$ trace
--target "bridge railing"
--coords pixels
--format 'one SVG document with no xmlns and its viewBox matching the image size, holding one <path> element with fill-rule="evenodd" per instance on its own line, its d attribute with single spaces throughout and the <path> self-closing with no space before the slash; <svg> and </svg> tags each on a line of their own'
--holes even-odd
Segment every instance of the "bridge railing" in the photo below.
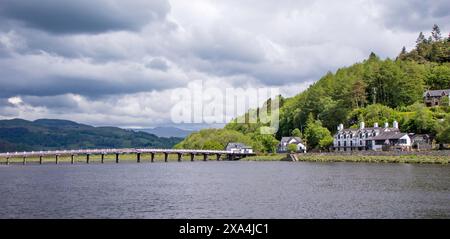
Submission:
<svg viewBox="0 0 450 239">
<path fill-rule="evenodd" d="M 36 156 L 63 155 L 96 154 L 120 154 L 143 153 L 157 153 L 180 154 L 225 154 L 232 155 L 230 154 L 243 155 L 249 155 L 253 153 L 245 153 L 232 151 L 220 150 L 205 150 L 183 149 L 149 149 L 141 148 L 143 149 L 133 148 L 125 148 L 123 149 L 90 149 L 68 150 L 40 151 L 22 152 L 14 152 L 0 153 L 0 157 L 6 158 L 11 157 L 27 157 Z"/>
</svg>

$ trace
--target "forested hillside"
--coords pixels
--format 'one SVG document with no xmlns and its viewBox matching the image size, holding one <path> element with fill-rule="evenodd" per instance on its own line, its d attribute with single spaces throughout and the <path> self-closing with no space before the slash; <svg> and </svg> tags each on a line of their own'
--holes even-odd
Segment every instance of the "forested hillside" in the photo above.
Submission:
<svg viewBox="0 0 450 239">
<path fill-rule="evenodd" d="M 348 127 L 355 127 L 359 121 L 365 121 L 367 126 L 376 123 L 399 121 L 401 129 L 406 132 L 433 134 L 438 142 L 450 143 L 450 106 L 428 108 L 423 105 L 423 93 L 429 89 L 450 89 L 450 39 L 441 35 L 439 27 L 435 25 L 428 39 L 422 32 L 418 37 L 415 48 L 408 52 L 404 47 L 396 59 L 381 59 L 373 52 L 367 60 L 339 70 L 334 73 L 330 72 L 312 85 L 305 91 L 291 98 L 284 98 L 280 96 L 280 127 L 275 136 L 262 136 L 258 134 L 259 124 L 239 124 L 232 122 L 226 126 L 226 130 L 238 131 L 252 138 L 263 150 L 268 152 L 272 151 L 281 137 L 293 135 L 300 136 L 308 143 L 309 148 L 327 148 L 332 142 L 331 134 L 336 131 L 336 126 L 342 123 Z"/>
<path fill-rule="evenodd" d="M 181 138 L 161 138 L 154 135 L 143 132 L 138 132 L 112 127 L 95 127 L 76 123 L 71 121 L 42 119 L 34 121 L 28 121 L 20 119 L 15 119 L 11 120 L 0 120 L 0 152 L 29 151 L 61 149 L 76 149 L 99 148 L 123 148 L 134 147 L 170 148 L 177 143 L 181 141 Z"/>
</svg>

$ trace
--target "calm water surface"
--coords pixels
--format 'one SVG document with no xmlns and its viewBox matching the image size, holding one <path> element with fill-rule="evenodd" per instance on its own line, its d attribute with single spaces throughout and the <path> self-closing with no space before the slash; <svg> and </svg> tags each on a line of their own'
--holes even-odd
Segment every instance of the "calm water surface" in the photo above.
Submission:
<svg viewBox="0 0 450 239">
<path fill-rule="evenodd" d="M 262 162 L 185 162 L 179 163 L 81 165 L 20 165 L 0 166 L 0 218 L 450 218 L 450 167 L 437 165 L 323 163 Z"/>
</svg>

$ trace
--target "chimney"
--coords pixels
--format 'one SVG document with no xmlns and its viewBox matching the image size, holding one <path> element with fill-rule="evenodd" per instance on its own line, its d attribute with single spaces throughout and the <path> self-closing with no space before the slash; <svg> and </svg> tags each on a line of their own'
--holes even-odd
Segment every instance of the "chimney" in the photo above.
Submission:
<svg viewBox="0 0 450 239">
<path fill-rule="evenodd" d="M 399 125 L 397 121 L 394 121 L 393 123 L 393 127 L 397 129 L 399 128 Z"/>
<path fill-rule="evenodd" d="M 374 128 L 378 128 L 379 127 L 378 123 L 374 123 Z"/>
<path fill-rule="evenodd" d="M 344 128 L 343 124 L 339 124 L 338 129 L 338 131 L 342 131 Z"/>
<path fill-rule="evenodd" d="M 364 129 L 365 128 L 365 124 L 366 123 L 362 122 L 360 124 L 360 129 Z"/>
<path fill-rule="evenodd" d="M 384 126 L 384 128 L 389 128 L 389 123 L 387 121 Z"/>
</svg>

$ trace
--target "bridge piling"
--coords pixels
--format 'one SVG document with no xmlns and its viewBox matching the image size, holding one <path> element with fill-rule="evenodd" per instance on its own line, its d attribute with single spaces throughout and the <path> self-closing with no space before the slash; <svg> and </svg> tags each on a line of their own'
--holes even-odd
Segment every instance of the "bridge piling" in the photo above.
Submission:
<svg viewBox="0 0 450 239">
<path fill-rule="evenodd" d="M 91 164 L 90 155 L 100 155 L 102 165 L 105 161 L 105 155 L 115 155 L 116 163 L 119 163 L 119 156 L 122 154 L 136 154 L 138 164 L 142 162 L 142 155 L 151 154 L 151 162 L 155 162 L 155 154 L 164 155 L 164 162 L 168 162 L 170 154 L 176 155 L 178 162 L 183 162 L 183 156 L 190 157 L 190 161 L 195 161 L 196 155 L 203 156 L 203 161 L 215 160 L 219 161 L 228 160 L 232 161 L 244 158 L 255 154 L 249 153 L 239 153 L 223 150 L 206 150 L 184 149 L 145 149 L 129 148 L 127 149 L 106 149 L 108 150 L 100 149 L 76 150 L 66 150 L 30 152 L 0 153 L 0 157 L 6 159 L 6 164 L 10 164 L 10 159 L 14 158 L 18 159 L 23 158 L 23 164 L 27 164 L 28 157 L 34 158 L 39 157 L 39 164 L 44 164 L 43 157 L 55 157 L 55 163 L 59 165 L 59 156 L 71 156 L 70 163 L 75 165 L 75 156 L 79 155 L 86 156 L 86 164 Z"/>
</svg>

